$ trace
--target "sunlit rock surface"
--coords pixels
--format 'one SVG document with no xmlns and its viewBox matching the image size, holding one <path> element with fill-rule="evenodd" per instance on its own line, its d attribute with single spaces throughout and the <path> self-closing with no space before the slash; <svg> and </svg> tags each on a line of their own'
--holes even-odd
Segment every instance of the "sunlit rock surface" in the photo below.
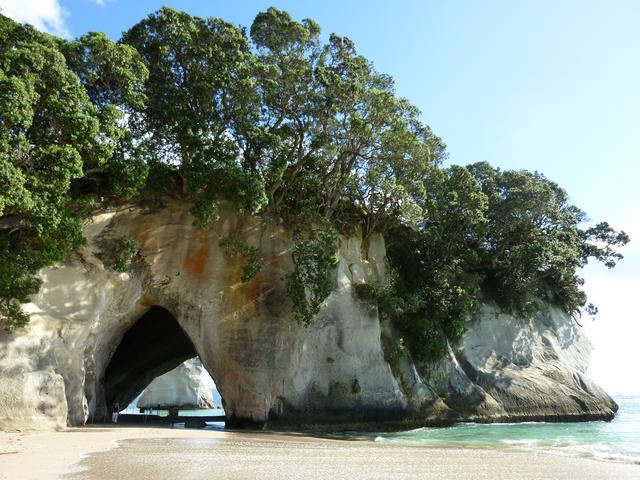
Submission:
<svg viewBox="0 0 640 480">
<path fill-rule="evenodd" d="M 465 415 L 470 420 L 488 421 L 507 418 L 512 421 L 534 420 L 538 421 L 585 420 L 595 418 L 610 419 L 617 408 L 615 402 L 586 376 L 591 346 L 578 323 L 556 307 L 550 306 L 530 318 L 522 318 L 503 313 L 494 305 L 483 305 L 472 327 L 464 336 L 460 345 L 450 351 L 430 372 L 430 382 L 450 407 Z"/>
<path fill-rule="evenodd" d="M 195 229 L 188 205 L 170 203 L 160 210 L 147 211 L 135 206 L 96 216 L 86 229 L 89 245 L 66 264 L 42 270 L 43 287 L 24 308 L 33 315 L 29 327 L 11 334 L 0 333 L 0 428 L 50 428 L 103 419 L 111 403 L 127 404 L 155 377 L 169 371 L 197 354 L 213 378 L 224 401 L 229 426 L 297 427 L 321 424 L 321 428 L 401 428 L 455 420 L 501 421 L 516 420 L 575 420 L 611 418 L 616 408 L 615 402 L 585 377 L 590 348 L 579 324 L 552 307 L 532 318 L 515 318 L 485 305 L 460 344 L 436 365 L 417 369 L 408 358 L 390 365 L 384 353 L 397 336 L 392 327 L 380 321 L 376 307 L 354 295 L 354 284 L 382 281 L 388 268 L 382 236 L 342 238 L 333 291 L 311 327 L 299 326 L 292 318 L 283 278 L 292 269 L 291 236 L 278 221 L 223 213 L 217 225 L 207 231 Z M 130 273 L 116 273 L 105 267 L 97 255 L 106 240 L 125 236 L 134 239 L 140 250 Z M 265 267 L 251 282 L 241 282 L 243 258 L 226 254 L 218 243 L 231 234 L 259 249 Z"/>
<path fill-rule="evenodd" d="M 165 408 L 174 407 L 196 409 L 213 408 L 213 398 L 211 390 L 213 385 L 205 374 L 204 368 L 199 359 L 195 358 L 184 362 L 172 370 L 154 379 L 146 388 L 137 402 L 137 408 Z"/>
</svg>

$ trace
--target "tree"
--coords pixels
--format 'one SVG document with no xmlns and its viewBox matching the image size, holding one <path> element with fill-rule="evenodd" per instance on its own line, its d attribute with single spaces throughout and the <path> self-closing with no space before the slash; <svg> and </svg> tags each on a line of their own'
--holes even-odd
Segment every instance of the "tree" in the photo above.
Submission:
<svg viewBox="0 0 640 480">
<path fill-rule="evenodd" d="M 418 120 L 419 111 L 406 100 L 395 97 L 393 80 L 388 76 L 377 73 L 370 62 L 358 54 L 352 40 L 332 34 L 326 46 L 320 43 L 320 27 L 311 20 L 295 21 L 285 12 L 271 8 L 257 16 L 251 28 L 251 37 L 257 48 L 258 72 L 257 83 L 263 105 L 260 126 L 268 141 L 260 141 L 263 149 L 255 148 L 259 159 L 255 163 L 266 179 L 273 207 L 282 214 L 306 212 L 321 215 L 328 220 L 334 220 L 341 202 L 357 202 L 361 214 L 369 218 L 372 230 L 384 215 L 404 215 L 409 219 L 417 204 L 412 198 L 420 193 L 415 180 L 426 169 L 440 162 L 444 156 L 444 143 Z"/>
<path fill-rule="evenodd" d="M 84 180 L 91 190 L 127 198 L 137 194 L 144 185 L 147 177 L 148 167 L 143 157 L 146 152 L 125 121 L 137 112 L 143 111 L 146 105 L 145 84 L 148 77 L 148 69 L 137 51 L 129 45 L 114 43 L 103 33 L 92 32 L 72 42 L 59 41 L 59 47 L 66 59 L 68 68 L 75 73 L 98 111 L 103 150 L 98 158 L 87 158 L 83 160 Z"/>
<path fill-rule="evenodd" d="M 69 251 L 83 245 L 82 217 L 71 194 L 72 183 L 79 180 L 93 167 L 104 167 L 111 159 L 121 135 L 117 125 L 117 118 L 105 102 L 92 102 L 87 87 L 67 65 L 67 60 L 61 51 L 68 46 L 60 40 L 38 32 L 29 26 L 22 26 L 0 15 L 0 182 L 5 186 L 0 193 L 0 312 L 6 329 L 25 324 L 27 319 L 16 303 L 24 301 L 39 289 L 38 269 L 65 259 Z"/>
<path fill-rule="evenodd" d="M 8 327 L 26 323 L 26 317 L 15 303 L 38 291 L 39 281 L 34 274 L 43 266 L 63 259 L 67 249 L 79 246 L 82 242 L 81 223 L 68 208 L 69 199 L 68 192 L 72 180 L 82 176 L 82 157 L 97 155 L 94 148 L 99 131 L 97 112 L 77 78 L 66 68 L 65 59 L 58 50 L 54 39 L 39 33 L 30 27 L 19 26 L 4 16 L 0 16 L 1 43 L 0 68 L 0 182 L 7 187 L 0 192 L 0 254 L 3 272 L 0 278 L 0 316 Z"/>
<path fill-rule="evenodd" d="M 259 110 L 253 78 L 254 63 L 248 40 L 241 29 L 218 18 L 199 18 L 165 7 L 137 24 L 124 34 L 123 42 L 134 47 L 146 62 L 150 73 L 146 86 L 147 108 L 130 116 L 132 129 L 137 129 L 138 138 L 146 144 L 149 164 L 160 164 L 179 175 L 182 193 L 195 203 L 194 212 L 203 226 L 217 219 L 217 202 L 224 198 L 230 200 L 240 209 L 256 212 L 266 203 L 262 179 L 242 168 L 240 155 L 244 132 L 255 122 L 255 116 Z"/>
<path fill-rule="evenodd" d="M 462 336 L 471 317 L 478 307 L 481 277 L 475 270 L 478 260 L 478 249 L 486 222 L 487 198 L 480 185 L 466 168 L 455 166 L 445 169 L 433 169 L 422 180 L 426 194 L 421 197 L 422 216 L 415 227 L 398 224 L 389 236 L 388 255 L 394 270 L 390 284 L 382 290 L 380 302 L 382 314 L 390 317 L 403 334 L 414 356 L 414 360 L 423 363 L 435 360 L 444 353 L 447 341 L 455 342 Z"/>
<path fill-rule="evenodd" d="M 468 167 L 475 178 L 479 181 L 488 200 L 487 221 L 484 231 L 484 240 L 479 249 L 480 261 L 478 268 L 486 278 L 485 284 L 492 297 L 511 310 L 525 313 L 535 311 L 542 300 L 546 299 L 560 304 L 569 313 L 577 312 L 586 304 L 586 295 L 580 290 L 583 280 L 577 276 L 577 270 L 586 265 L 590 257 L 602 261 L 611 268 L 623 256 L 614 249 L 628 244 L 629 238 L 624 232 L 616 232 L 604 222 L 584 231 L 580 225 L 586 221 L 586 214 L 569 202 L 566 192 L 555 183 L 545 178 L 543 174 L 524 171 L 501 171 L 485 163 L 479 163 Z"/>
</svg>

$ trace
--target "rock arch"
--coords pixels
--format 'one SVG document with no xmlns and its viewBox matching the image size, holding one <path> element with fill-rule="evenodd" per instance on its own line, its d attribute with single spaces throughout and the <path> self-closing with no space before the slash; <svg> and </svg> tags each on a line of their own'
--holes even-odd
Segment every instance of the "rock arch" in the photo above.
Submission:
<svg viewBox="0 0 640 480">
<path fill-rule="evenodd" d="M 141 363 L 135 367 L 149 377 L 179 362 L 193 348 L 213 378 L 223 398 L 228 426 L 295 426 L 318 424 L 371 428 L 420 426 L 443 420 L 564 420 L 611 419 L 618 406 L 585 376 L 589 350 L 588 341 L 570 317 L 551 305 L 535 317 L 517 318 L 487 303 L 479 313 L 460 345 L 431 369 L 424 380 L 409 358 L 387 362 L 388 347 L 395 334 L 389 323 L 379 318 L 376 306 L 355 296 L 353 284 L 383 282 L 387 269 L 384 240 L 380 235 L 342 237 L 332 292 L 311 327 L 300 326 L 291 316 L 283 278 L 293 269 L 291 235 L 278 220 L 243 216 L 222 208 L 217 225 L 205 231 L 194 227 L 188 204 L 168 201 L 164 207 L 152 210 L 133 205 L 95 216 L 86 228 L 88 246 L 64 264 L 42 270 L 42 288 L 23 309 L 32 315 L 29 327 L 12 335 L 0 330 L 0 428 L 59 428 L 101 418 L 108 398 L 125 403 L 132 393 L 125 386 L 134 367 L 117 367 L 126 359 L 143 360 L 141 339 L 118 354 L 118 345 L 129 342 L 127 334 L 143 318 L 157 318 L 170 311 L 174 329 L 189 340 L 181 351 L 166 330 L 153 328 L 176 352 L 150 354 L 157 367 Z M 130 237 L 139 248 L 134 267 L 127 273 L 113 272 L 97 255 L 107 239 Z M 243 260 L 241 255 L 229 255 L 219 244 L 231 234 L 257 248 L 264 263 L 261 272 L 251 282 L 242 282 Z M 520 339 L 525 339 L 532 355 L 522 356 Z M 485 401 L 474 404 L 479 387 L 485 394 Z M 561 332 L 575 332 L 570 341 Z M 487 361 L 494 358 L 506 359 L 495 364 Z"/>
<path fill-rule="evenodd" d="M 127 405 L 155 378 L 171 370 L 179 365 L 184 361 L 199 355 L 189 337 L 180 326 L 171 312 L 161 306 L 153 306 L 146 311 L 126 332 L 115 350 L 105 371 L 103 380 L 106 406 L 112 405 L 116 402 L 123 407 Z"/>
</svg>

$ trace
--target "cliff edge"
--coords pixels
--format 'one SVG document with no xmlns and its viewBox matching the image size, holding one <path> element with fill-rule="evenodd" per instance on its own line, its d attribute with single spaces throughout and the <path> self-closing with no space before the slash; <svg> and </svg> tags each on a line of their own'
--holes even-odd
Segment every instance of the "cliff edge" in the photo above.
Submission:
<svg viewBox="0 0 640 480">
<path fill-rule="evenodd" d="M 306 328 L 293 320 L 283 278 L 292 269 L 290 233 L 278 222 L 252 217 L 241 218 L 223 211 L 216 228 L 198 231 L 186 206 L 171 202 L 160 210 L 150 212 L 134 206 L 96 216 L 86 229 L 88 247 L 65 264 L 42 270 L 42 288 L 23 309 L 32 315 L 30 324 L 20 331 L 0 334 L 0 429 L 46 429 L 101 420 L 112 403 L 126 404 L 156 377 L 176 367 L 186 359 L 198 355 L 213 378 L 223 398 L 229 426 L 356 428 L 405 428 L 456 421 L 535 421 L 611 420 L 618 408 L 613 400 L 585 376 L 591 347 L 579 324 L 551 304 L 532 317 L 520 318 L 503 312 L 493 304 L 484 304 L 459 344 L 448 348 L 445 356 L 433 365 L 416 367 L 408 356 L 393 355 L 389 346 L 398 338 L 394 328 L 379 318 L 376 305 L 355 295 L 354 285 L 383 281 L 388 269 L 383 236 L 342 238 L 332 291 L 312 325 Z M 224 252 L 219 243 L 232 233 L 258 250 L 265 266 L 250 282 L 242 282 L 242 259 Z M 123 237 L 132 238 L 138 251 L 129 273 L 118 273 L 105 267 L 100 254 L 110 240 Z"/>
</svg>

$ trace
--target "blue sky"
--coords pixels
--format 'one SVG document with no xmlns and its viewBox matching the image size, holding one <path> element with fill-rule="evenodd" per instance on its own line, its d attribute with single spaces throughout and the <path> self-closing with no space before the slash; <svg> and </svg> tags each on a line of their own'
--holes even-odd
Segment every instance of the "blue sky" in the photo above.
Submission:
<svg viewBox="0 0 640 480">
<path fill-rule="evenodd" d="M 606 220 L 640 240 L 640 2 L 629 0 L 575 0 L 393 1 L 214 1 L 169 1 L 163 3 L 201 16 L 218 16 L 248 28 L 257 12 L 273 6 L 287 10 L 297 19 L 308 17 L 318 21 L 325 34 L 333 32 L 352 38 L 361 53 L 373 61 L 377 69 L 396 78 L 398 94 L 407 97 L 423 111 L 423 118 L 448 145 L 451 163 L 464 164 L 485 160 L 504 168 L 522 168 L 541 171 L 564 187 L 575 203 L 597 221 Z M 588 326 L 595 346 L 593 376 L 612 391 L 640 391 L 640 379 L 630 383 L 626 375 L 611 376 L 614 365 L 631 364 L 640 332 L 640 319 L 632 299 L 640 292 L 640 250 L 633 241 L 626 249 L 626 259 L 612 272 L 600 267 L 586 268 L 587 289 L 600 306 L 600 318 Z M 164 5 L 161 1 L 87 0 L 0 0 L 6 14 L 64 35 L 77 36 L 92 30 L 105 31 L 114 39 L 144 16 Z"/>
</svg>

